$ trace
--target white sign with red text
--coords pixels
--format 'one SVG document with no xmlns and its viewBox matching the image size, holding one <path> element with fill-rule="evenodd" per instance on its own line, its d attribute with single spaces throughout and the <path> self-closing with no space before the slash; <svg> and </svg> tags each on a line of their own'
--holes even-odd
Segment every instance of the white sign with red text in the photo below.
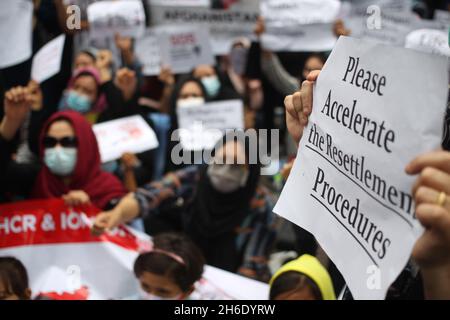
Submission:
<svg viewBox="0 0 450 320">
<path fill-rule="evenodd" d="M 210 42 L 208 29 L 191 26 L 164 26 L 162 27 L 158 27 L 158 36 L 161 54 L 160 55 L 162 65 L 168 65 L 173 73 L 187 73 L 191 71 L 197 66 L 202 64 L 211 65 L 215 65 L 215 61 Z"/>
<path fill-rule="evenodd" d="M 118 159 L 125 153 L 139 153 L 157 148 L 159 145 L 155 132 L 139 114 L 134 116 L 126 117 L 94 125 L 93 129 L 97 139 L 99 147 L 102 163 Z"/>
</svg>

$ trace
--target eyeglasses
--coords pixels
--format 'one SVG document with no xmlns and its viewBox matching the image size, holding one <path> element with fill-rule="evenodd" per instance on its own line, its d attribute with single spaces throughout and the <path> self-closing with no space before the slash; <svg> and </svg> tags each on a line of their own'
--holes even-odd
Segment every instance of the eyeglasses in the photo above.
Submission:
<svg viewBox="0 0 450 320">
<path fill-rule="evenodd" d="M 71 148 L 77 147 L 78 143 L 78 141 L 76 137 L 64 137 L 60 139 L 57 139 L 53 137 L 48 136 L 44 138 L 43 143 L 43 144 L 45 148 L 53 148 L 58 145 L 58 144 L 62 146 L 62 147 Z"/>
</svg>

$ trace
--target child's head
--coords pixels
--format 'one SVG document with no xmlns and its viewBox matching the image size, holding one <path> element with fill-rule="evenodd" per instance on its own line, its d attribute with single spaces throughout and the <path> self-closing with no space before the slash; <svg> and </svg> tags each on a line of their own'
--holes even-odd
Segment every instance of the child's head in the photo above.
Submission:
<svg viewBox="0 0 450 320">
<path fill-rule="evenodd" d="M 29 300 L 31 297 L 31 291 L 28 284 L 28 277 L 27 272 L 25 268 L 21 262 L 15 258 L 11 257 L 0 257 L 0 300 Z"/>
<path fill-rule="evenodd" d="M 281 267 L 272 278 L 270 282 L 270 289 L 269 300 L 335 300 L 335 295 L 333 285 L 330 277 L 327 271 L 315 257 L 305 254 L 299 258 L 289 262 Z"/>
<path fill-rule="evenodd" d="M 182 235 L 170 233 L 157 235 L 153 239 L 153 249 L 140 255 L 135 262 L 134 267 L 134 272 L 140 283 L 142 291 L 143 298 L 152 299 L 184 299 L 188 297 L 194 289 L 194 284 L 201 278 L 205 261 L 203 255 L 191 240 Z"/>
</svg>

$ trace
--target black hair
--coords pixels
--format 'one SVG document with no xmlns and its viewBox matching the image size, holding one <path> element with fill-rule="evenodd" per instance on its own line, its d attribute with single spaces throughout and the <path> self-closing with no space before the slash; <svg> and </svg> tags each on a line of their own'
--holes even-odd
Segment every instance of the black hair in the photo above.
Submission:
<svg viewBox="0 0 450 320">
<path fill-rule="evenodd" d="M 306 62 L 311 58 L 316 58 L 320 60 L 324 65 L 327 59 L 327 57 L 322 53 L 318 52 L 314 52 L 312 53 L 306 57 L 305 62 L 305 64 L 306 66 Z"/>
<path fill-rule="evenodd" d="M 136 277 L 140 277 L 144 272 L 148 272 L 162 276 L 170 277 L 180 288 L 184 292 L 189 291 L 192 287 L 202 277 L 205 260 L 200 250 L 190 239 L 183 235 L 175 233 L 164 233 L 156 236 L 153 239 L 154 248 L 169 252 L 181 257 L 184 263 L 181 263 L 169 256 L 157 251 L 151 251 L 139 255 L 134 264 L 134 272 Z"/>
<path fill-rule="evenodd" d="M 273 300 L 281 294 L 295 291 L 306 288 L 310 289 L 313 295 L 316 300 L 323 300 L 322 294 L 316 283 L 310 278 L 304 274 L 296 271 L 289 271 L 284 273 L 283 273 L 275 279 L 271 286 L 269 295 L 269 299 Z"/>
<path fill-rule="evenodd" d="M 7 294 L 14 294 L 18 296 L 22 300 L 28 300 L 29 298 L 27 291 L 29 287 L 28 275 L 26 269 L 22 263 L 17 259 L 13 257 L 0 257 L 0 280 L 3 284 Z"/>
<path fill-rule="evenodd" d="M 88 76 L 94 79 L 94 81 L 96 84 L 97 88 L 96 101 L 92 102 L 95 104 L 98 99 L 100 96 L 102 92 L 102 88 L 101 84 L 98 83 L 96 78 L 93 74 L 88 71 L 83 71 L 76 75 L 75 79 L 74 77 L 74 82 L 80 78 L 83 77 Z"/>
<path fill-rule="evenodd" d="M 205 101 L 208 101 L 208 96 L 206 90 L 204 86 L 200 80 L 191 76 L 181 76 L 175 86 L 169 99 L 169 110 L 166 110 L 170 113 L 172 128 L 173 130 L 178 128 L 178 122 L 176 112 L 176 108 L 177 102 L 179 98 L 180 93 L 185 84 L 189 82 L 193 82 L 197 84 L 200 88 Z"/>
<path fill-rule="evenodd" d="M 78 54 L 78 55 L 81 54 L 85 54 L 89 56 L 94 62 L 95 63 L 97 59 L 97 58 L 94 54 L 94 53 L 87 49 L 85 50 L 81 50 Z"/>
</svg>

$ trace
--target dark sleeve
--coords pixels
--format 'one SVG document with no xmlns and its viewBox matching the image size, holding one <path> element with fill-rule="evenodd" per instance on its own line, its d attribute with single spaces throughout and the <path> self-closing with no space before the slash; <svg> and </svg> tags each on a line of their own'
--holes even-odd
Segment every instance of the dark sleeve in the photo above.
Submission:
<svg viewBox="0 0 450 320">
<path fill-rule="evenodd" d="M 261 64 L 261 50 L 260 43 L 258 42 L 252 42 L 248 54 L 247 64 L 245 74 L 245 76 L 251 79 L 258 79 L 262 77 Z"/>
<path fill-rule="evenodd" d="M 128 101 L 125 101 L 120 90 L 114 85 L 113 81 L 108 81 L 102 85 L 101 90 L 105 94 L 108 106 L 107 109 L 100 114 L 97 123 L 113 120 L 124 117 L 140 114 L 141 110 L 138 105 L 138 89 L 133 97 L 133 98 Z"/>
<path fill-rule="evenodd" d="M 36 112 L 32 112 L 31 114 L 28 131 L 28 144 L 29 148 L 35 155 L 39 157 L 39 140 L 42 128 L 47 119 L 51 116 L 53 110 L 47 110 L 43 109 L 43 110 Z"/>
<path fill-rule="evenodd" d="M 34 185 L 35 180 L 39 171 L 40 167 L 39 165 L 31 164 L 19 164 L 13 161 L 11 157 L 15 149 L 16 144 L 15 141 L 6 141 L 0 135 L 0 197 L 6 194 L 10 194 L 27 197 L 30 193 Z"/>
<path fill-rule="evenodd" d="M 6 141 L 0 134 L 0 178 L 4 176 L 6 166 L 7 166 L 11 158 L 13 152 L 15 148 L 15 141 Z"/>
</svg>

